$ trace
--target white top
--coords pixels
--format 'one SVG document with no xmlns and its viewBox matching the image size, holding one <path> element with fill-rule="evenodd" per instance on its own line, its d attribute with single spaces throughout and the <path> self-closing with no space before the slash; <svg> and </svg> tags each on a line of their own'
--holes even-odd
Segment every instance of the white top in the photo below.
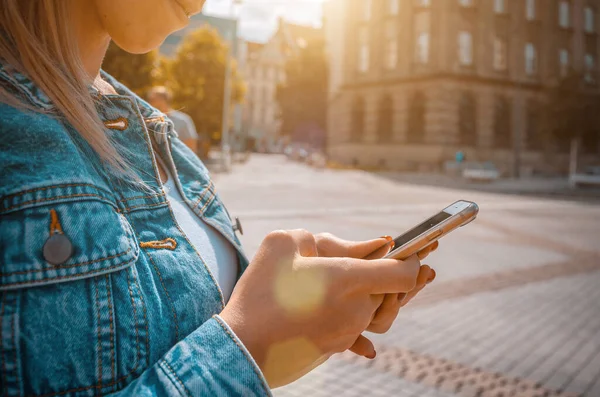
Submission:
<svg viewBox="0 0 600 397">
<path fill-rule="evenodd" d="M 225 303 L 229 300 L 237 279 L 238 267 L 238 259 L 236 250 L 230 242 L 219 232 L 196 215 L 185 202 L 174 183 L 172 175 L 164 167 L 169 177 L 168 181 L 163 185 L 176 220 L 188 239 L 196 249 L 216 280 L 222 292 Z"/>
</svg>

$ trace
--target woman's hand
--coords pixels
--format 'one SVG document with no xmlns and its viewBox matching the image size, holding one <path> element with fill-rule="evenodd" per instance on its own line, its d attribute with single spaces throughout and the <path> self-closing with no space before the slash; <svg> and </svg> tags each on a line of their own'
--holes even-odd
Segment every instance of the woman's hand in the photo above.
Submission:
<svg viewBox="0 0 600 397">
<path fill-rule="evenodd" d="M 259 365 L 271 387 L 278 387 L 294 381 L 325 361 L 334 353 L 343 352 L 358 343 L 373 346 L 361 334 L 369 325 L 383 301 L 385 294 L 407 293 L 415 289 L 420 268 L 418 260 L 402 261 L 387 259 L 366 260 L 347 257 L 361 252 L 363 257 L 374 250 L 381 240 L 364 244 L 345 245 L 346 257 L 321 257 L 316 255 L 331 254 L 335 244 L 329 245 L 306 231 L 277 231 L 269 234 L 264 240 L 251 264 L 236 286 L 231 298 L 221 315 L 241 340 Z"/>
<path fill-rule="evenodd" d="M 353 242 L 340 239 L 330 234 L 324 233 L 315 236 L 319 256 L 336 257 L 364 258 L 369 260 L 382 258 L 393 249 L 393 239 L 387 236 L 382 238 L 365 242 Z M 396 318 L 401 307 L 409 303 L 425 286 L 433 281 L 436 275 L 435 271 L 425 264 L 420 267 L 416 287 L 408 293 L 387 294 L 383 297 L 383 301 L 366 330 L 375 333 L 384 333 L 388 331 Z M 357 354 L 370 358 L 374 357 L 374 349 L 371 343 L 361 336 L 349 350 Z M 415 255 L 407 261 L 421 261 L 438 248 L 439 243 L 435 242 Z"/>
</svg>

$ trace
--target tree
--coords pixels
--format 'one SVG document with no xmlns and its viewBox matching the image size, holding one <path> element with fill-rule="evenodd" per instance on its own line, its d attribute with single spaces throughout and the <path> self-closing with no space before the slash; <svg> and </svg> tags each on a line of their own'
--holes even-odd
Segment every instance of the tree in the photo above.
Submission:
<svg viewBox="0 0 600 397">
<path fill-rule="evenodd" d="M 172 61 L 163 61 L 160 74 L 173 94 L 173 107 L 189 114 L 192 118 L 199 133 L 211 137 L 213 141 L 219 141 L 221 136 L 226 62 L 228 51 L 226 44 L 222 41 L 216 30 L 207 27 L 196 30 L 185 37 Z M 242 101 L 245 93 L 245 86 L 238 74 L 234 63 L 232 70 L 232 88 L 231 103 L 238 103 Z"/>
<path fill-rule="evenodd" d="M 144 96 L 154 83 L 154 75 L 158 60 L 157 51 L 152 51 L 148 53 L 139 55 L 129 53 L 121 49 L 113 42 L 111 42 L 103 62 L 103 69 L 140 96 Z"/>
<path fill-rule="evenodd" d="M 281 132 L 286 135 L 291 135 L 293 141 L 300 141 L 317 145 L 323 145 L 325 136 L 327 108 L 328 71 L 324 39 L 311 39 L 290 58 L 286 64 L 286 82 L 277 88 L 277 99 L 280 109 L 280 118 L 282 122 Z"/>
</svg>

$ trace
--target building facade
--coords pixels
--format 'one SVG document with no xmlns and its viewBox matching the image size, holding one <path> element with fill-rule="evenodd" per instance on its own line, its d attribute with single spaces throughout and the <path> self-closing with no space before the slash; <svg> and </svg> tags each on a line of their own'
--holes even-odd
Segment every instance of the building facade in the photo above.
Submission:
<svg viewBox="0 0 600 397">
<path fill-rule="evenodd" d="M 505 174 L 532 171 L 564 171 L 568 166 L 568 150 L 558 150 L 549 162 L 539 130 L 539 111 L 546 87 L 551 86 L 573 70 L 585 75 L 585 93 L 600 95 L 598 81 L 600 0 L 330 0 L 325 7 L 325 26 L 332 74 L 328 118 L 328 154 L 332 160 L 367 167 L 383 167 L 406 170 L 438 170 L 459 151 L 464 152 L 468 161 L 491 161 Z M 584 138 L 589 161 L 597 161 L 600 150 L 600 134 L 595 132 Z"/>
<path fill-rule="evenodd" d="M 266 43 L 258 43 L 248 42 L 247 47 L 244 71 L 244 78 L 247 85 L 247 89 L 242 128 L 247 134 L 257 140 L 259 145 L 268 147 L 279 141 L 281 134 L 281 123 L 277 98 L 277 88 L 280 84 L 284 84 L 286 79 L 285 68 L 287 60 L 300 48 L 304 46 L 316 35 L 322 35 L 321 30 L 309 27 L 291 24 L 280 19 L 277 30 Z"/>
</svg>

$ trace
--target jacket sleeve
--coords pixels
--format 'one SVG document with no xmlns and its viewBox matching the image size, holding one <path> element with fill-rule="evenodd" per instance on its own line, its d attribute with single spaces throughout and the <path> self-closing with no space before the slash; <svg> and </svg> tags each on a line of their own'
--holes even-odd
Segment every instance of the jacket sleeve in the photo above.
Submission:
<svg viewBox="0 0 600 397">
<path fill-rule="evenodd" d="M 112 397 L 137 396 L 151 397 L 174 396 L 194 397 L 199 396 L 228 396 L 232 395 L 255 396 L 272 396 L 269 387 L 263 375 L 254 360 L 241 342 L 220 316 L 214 316 L 167 352 L 164 357 L 121 391 L 111 394 Z"/>
</svg>

